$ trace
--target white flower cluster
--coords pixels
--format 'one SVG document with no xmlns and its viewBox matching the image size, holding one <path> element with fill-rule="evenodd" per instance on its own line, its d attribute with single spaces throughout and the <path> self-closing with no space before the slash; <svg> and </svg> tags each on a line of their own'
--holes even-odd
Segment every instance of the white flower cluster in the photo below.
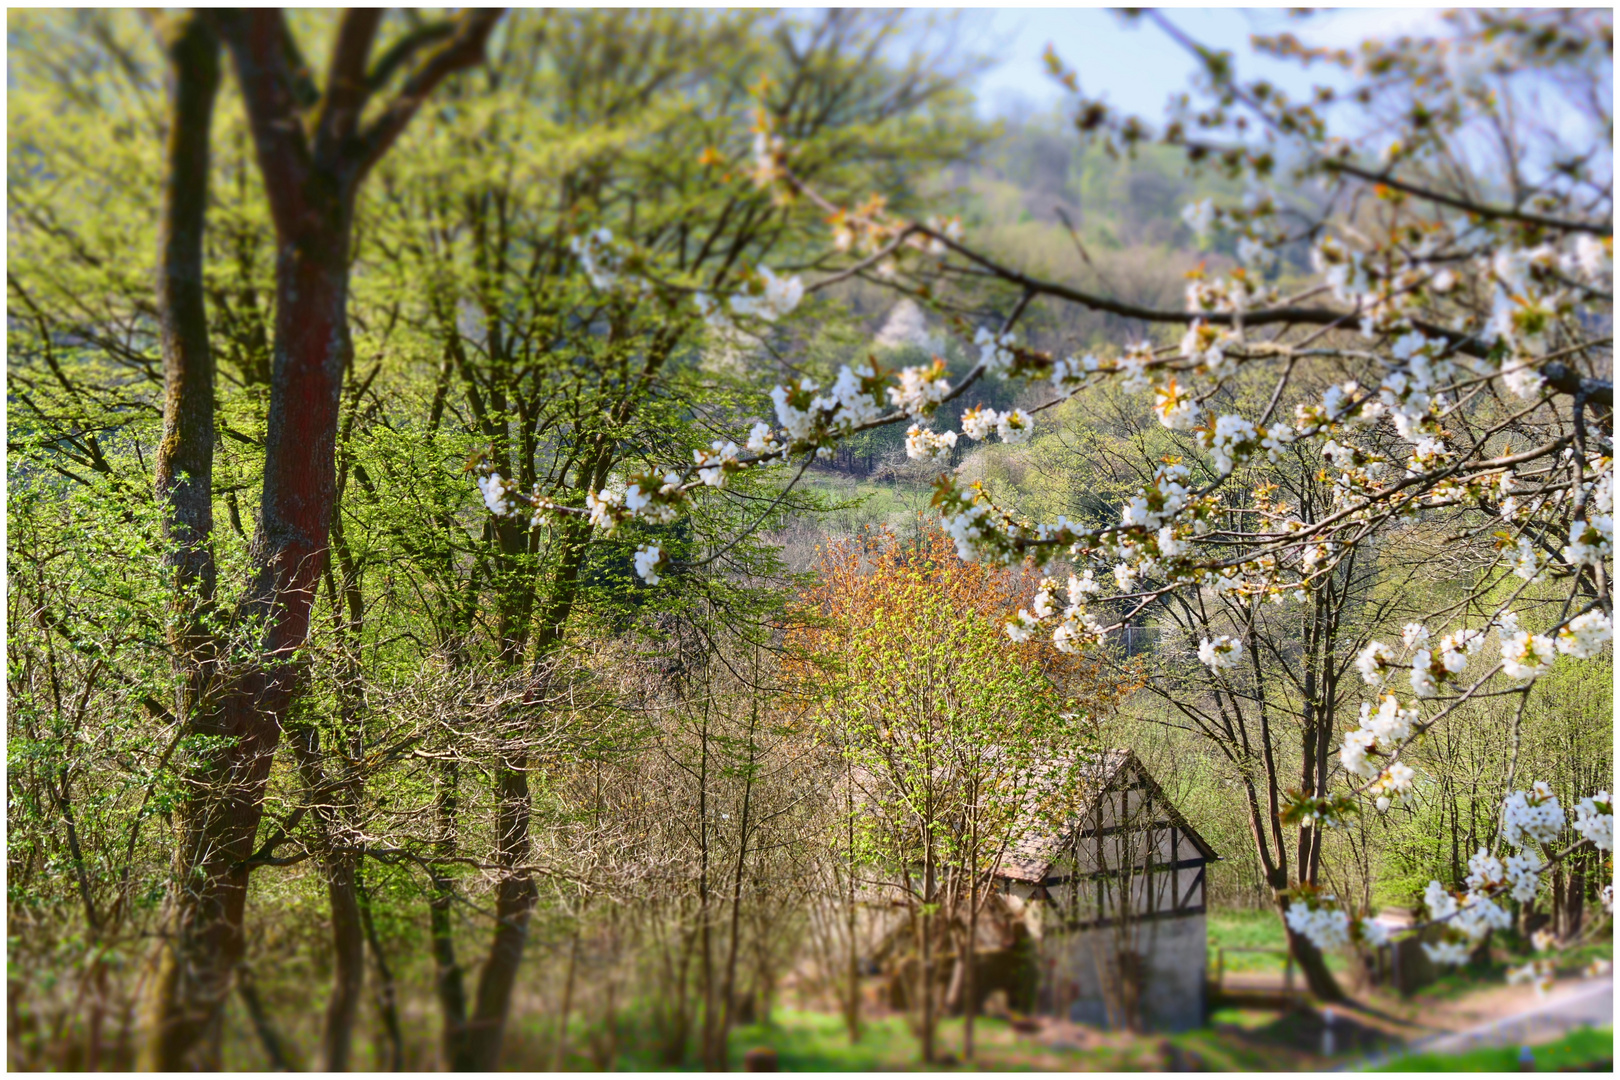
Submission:
<svg viewBox="0 0 1620 1080">
<path fill-rule="evenodd" d="M 649 586 L 656 585 L 661 579 L 656 570 L 665 563 L 664 554 L 658 545 L 640 545 L 634 555 L 634 565 L 636 574 Z"/>
<path fill-rule="evenodd" d="M 1392 938 L 1389 926 L 1381 920 L 1373 918 L 1364 918 L 1358 920 L 1356 928 L 1358 935 L 1363 943 L 1372 948 L 1379 948 L 1389 944 Z"/>
<path fill-rule="evenodd" d="M 888 388 L 889 398 L 893 404 L 908 415 L 915 416 L 927 414 L 950 393 L 950 387 L 945 378 L 945 364 L 937 359 L 934 364 L 927 367 L 917 366 L 904 368 L 899 372 L 900 386 Z"/>
<path fill-rule="evenodd" d="M 986 440 L 992 432 L 999 434 L 1004 442 L 1014 444 L 1026 441 L 1033 431 L 1033 417 L 1023 409 L 1014 409 L 1004 413 L 985 407 L 975 407 L 965 411 L 962 416 L 962 433 L 972 440 Z"/>
<path fill-rule="evenodd" d="M 1613 556 L 1613 519 L 1610 513 L 1595 513 L 1585 521 L 1578 519 L 1570 524 L 1569 543 L 1562 550 L 1563 559 L 1572 566 L 1600 567 L 1605 559 Z"/>
<path fill-rule="evenodd" d="M 1321 906 L 1308 906 L 1303 902 L 1297 900 L 1290 903 L 1284 919 L 1291 930 L 1310 941 L 1319 950 L 1325 952 L 1342 948 L 1349 944 L 1349 917 L 1344 911 L 1335 907 Z"/>
<path fill-rule="evenodd" d="M 1198 650 L 1199 660 L 1213 672 L 1218 672 L 1236 667 L 1242 658 L 1243 646 L 1241 640 L 1225 635 L 1220 635 L 1212 640 L 1206 638 L 1201 640 Z"/>
<path fill-rule="evenodd" d="M 998 335 L 987 328 L 981 326 L 976 333 L 974 343 L 980 350 L 980 361 L 987 374 L 1004 375 L 1011 371 L 1016 359 L 1013 350 L 1014 336 L 1009 332 Z"/>
<path fill-rule="evenodd" d="M 1528 842 L 1551 844 L 1565 825 L 1565 816 L 1556 796 L 1545 782 L 1537 781 L 1529 792 L 1517 791 L 1510 793 L 1503 805 L 1503 840 L 1511 846 L 1519 847 Z"/>
<path fill-rule="evenodd" d="M 1198 430 L 1198 442 L 1200 447 L 1210 454 L 1216 473 L 1226 477 L 1239 465 L 1247 461 L 1258 451 L 1265 451 L 1269 460 L 1277 460 L 1283 447 L 1294 441 L 1297 433 L 1286 423 L 1274 424 L 1268 428 L 1258 428 L 1245 418 L 1232 414 L 1219 416 L 1212 427 Z"/>
<path fill-rule="evenodd" d="M 1417 711 L 1403 707 L 1394 695 L 1384 695 L 1376 712 L 1372 710 L 1370 703 L 1362 703 L 1358 730 L 1347 733 L 1340 751 L 1341 764 L 1353 775 L 1365 778 L 1379 777 L 1381 786 L 1391 795 L 1403 794 L 1409 787 L 1413 778 L 1412 772 L 1404 766 L 1392 785 L 1384 782 L 1386 771 L 1369 759 L 1369 752 L 1375 749 L 1390 755 L 1411 735 L 1413 721 L 1417 719 Z"/>
<path fill-rule="evenodd" d="M 1101 639 L 1102 628 L 1086 610 L 1085 598 L 1101 590 L 1092 570 L 1087 569 L 1082 576 L 1070 576 L 1067 583 L 1068 603 L 1053 634 L 1053 641 L 1060 651 L 1075 653 L 1087 642 Z M 1021 608 L 1006 626 L 1007 633 L 1014 641 L 1023 642 L 1037 629 L 1057 614 L 1053 595 L 1058 583 L 1048 577 L 1043 581 L 1029 609 Z"/>
<path fill-rule="evenodd" d="M 595 288 L 602 291 L 612 290 L 618 283 L 623 259 L 611 246 L 614 238 L 611 230 L 604 226 L 593 231 L 571 237 L 569 241 L 569 249 L 580 261 L 582 268 Z"/>
<path fill-rule="evenodd" d="M 1578 659 L 1589 659 L 1598 655 L 1613 636 L 1612 621 L 1601 609 L 1593 609 L 1575 618 L 1559 631 L 1556 639 L 1558 651 Z"/>
<path fill-rule="evenodd" d="M 1228 359 L 1225 351 L 1228 346 L 1236 342 L 1236 337 L 1232 331 L 1221 327 L 1205 324 L 1200 320 L 1194 320 L 1180 342 L 1179 350 L 1182 357 L 1200 366 L 1213 378 L 1221 378 L 1236 372 L 1236 363 Z"/>
<path fill-rule="evenodd" d="M 1504 870 L 1511 898 L 1522 903 L 1528 903 L 1534 900 L 1540 888 L 1541 882 L 1540 874 L 1544 866 L 1540 858 L 1532 853 L 1518 852 L 1509 855 L 1505 862 Z"/>
<path fill-rule="evenodd" d="M 490 473 L 479 478 L 477 484 L 489 513 L 502 518 L 511 512 L 510 494 L 517 489 L 515 484 L 506 480 L 497 473 Z"/>
<path fill-rule="evenodd" d="M 1545 673 L 1556 659 L 1556 646 L 1552 639 L 1544 635 L 1533 635 L 1527 631 L 1506 632 L 1504 627 L 1501 643 L 1503 670 L 1508 677 L 1515 679 L 1533 679 Z"/>
<path fill-rule="evenodd" d="M 1435 964 L 1456 966 L 1466 962 L 1473 949 L 1491 929 L 1506 929 L 1512 925 L 1512 916 L 1482 892 L 1468 891 L 1460 899 L 1443 888 L 1438 881 L 1431 881 L 1425 890 L 1424 901 L 1432 920 L 1445 922 L 1449 929 L 1449 940 L 1423 944 L 1424 951 Z M 1477 857 L 1469 863 L 1472 869 L 1478 870 Z"/>
<path fill-rule="evenodd" d="M 743 467 L 737 459 L 742 450 L 733 442 L 724 442 L 716 440 L 711 443 L 710 450 L 694 449 L 693 454 L 699 478 L 706 486 L 720 488 L 724 486 L 729 472 L 738 471 Z"/>
<path fill-rule="evenodd" d="M 1375 686 L 1381 682 L 1383 670 L 1391 666 L 1394 660 L 1394 652 L 1389 646 L 1377 641 L 1372 641 L 1358 654 L 1355 664 L 1365 683 Z"/>
<path fill-rule="evenodd" d="M 1574 830 L 1600 850 L 1608 851 L 1613 850 L 1613 809 L 1608 791 L 1600 791 L 1594 796 L 1584 798 L 1577 803 L 1574 818 L 1571 824 Z"/>
<path fill-rule="evenodd" d="M 1081 358 L 1071 357 L 1055 360 L 1050 381 L 1056 391 L 1065 392 L 1082 383 L 1086 376 L 1096 373 L 1101 369 L 1101 363 L 1095 355 L 1087 354 Z"/>
<path fill-rule="evenodd" d="M 729 303 L 734 313 L 746 316 L 754 316 L 769 322 L 790 314 L 802 300 L 804 293 L 803 282 L 797 277 L 779 277 L 768 268 L 761 265 L 749 291 L 733 295 Z"/>
<path fill-rule="evenodd" d="M 1183 206 L 1181 214 L 1182 219 L 1202 241 L 1208 237 L 1218 216 L 1218 212 L 1212 201 L 1208 198 Z"/>
<path fill-rule="evenodd" d="M 936 432 L 922 428 L 914 424 L 907 430 L 905 446 L 908 458 L 915 460 L 942 461 L 948 457 L 957 440 L 957 434 L 953 431 Z"/>
<path fill-rule="evenodd" d="M 1162 425 L 1172 430 L 1190 431 L 1197 427 L 1202 410 L 1191 395 L 1181 391 L 1175 380 L 1171 379 L 1165 386 L 1156 389 L 1154 410 Z"/>
</svg>

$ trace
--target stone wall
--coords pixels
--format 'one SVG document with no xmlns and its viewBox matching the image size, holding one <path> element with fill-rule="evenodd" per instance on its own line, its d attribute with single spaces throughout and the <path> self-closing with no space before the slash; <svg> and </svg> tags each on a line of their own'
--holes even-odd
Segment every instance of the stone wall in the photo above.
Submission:
<svg viewBox="0 0 1620 1080">
<path fill-rule="evenodd" d="M 1205 914 L 1197 914 L 1141 920 L 1130 927 L 1133 949 L 1143 957 L 1142 999 L 1140 1006 L 1145 1025 L 1152 1030 L 1179 1031 L 1199 1027 L 1204 1023 L 1207 958 L 1207 935 Z M 1103 975 L 1121 943 L 1118 930 L 1112 926 L 1067 932 L 1049 931 L 1041 944 L 1042 1004 L 1045 1009 L 1067 1015 L 1073 1021 L 1104 1027 L 1112 1026 L 1103 991 Z"/>
</svg>

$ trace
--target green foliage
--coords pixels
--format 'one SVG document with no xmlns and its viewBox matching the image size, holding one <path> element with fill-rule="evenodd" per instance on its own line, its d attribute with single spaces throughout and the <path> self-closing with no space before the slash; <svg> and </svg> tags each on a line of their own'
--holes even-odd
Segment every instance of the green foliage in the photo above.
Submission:
<svg viewBox="0 0 1620 1080">
<path fill-rule="evenodd" d="M 1534 1071 L 1600 1071 L 1613 1066 L 1613 1029 L 1582 1027 L 1550 1042 L 1533 1047 Z M 1519 1048 L 1514 1045 L 1474 1050 L 1459 1054 L 1422 1053 L 1398 1056 L 1377 1066 L 1372 1072 L 1502 1072 L 1519 1071 Z"/>
</svg>

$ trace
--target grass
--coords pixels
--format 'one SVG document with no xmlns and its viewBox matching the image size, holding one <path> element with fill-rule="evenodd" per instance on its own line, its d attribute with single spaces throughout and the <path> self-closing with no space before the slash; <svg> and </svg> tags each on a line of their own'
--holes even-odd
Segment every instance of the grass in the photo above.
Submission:
<svg viewBox="0 0 1620 1080">
<path fill-rule="evenodd" d="M 1535 1071 L 1561 1071 L 1567 1069 L 1602 1071 L 1612 1071 L 1613 1049 L 1613 1027 L 1600 1028 L 1579 1028 L 1559 1039 L 1533 1048 Z M 1505 1072 L 1518 1070 L 1518 1047 L 1508 1046 L 1481 1049 L 1459 1054 L 1441 1054 L 1423 1053 L 1402 1056 L 1388 1061 L 1372 1071 L 1385 1072 Z"/>
</svg>

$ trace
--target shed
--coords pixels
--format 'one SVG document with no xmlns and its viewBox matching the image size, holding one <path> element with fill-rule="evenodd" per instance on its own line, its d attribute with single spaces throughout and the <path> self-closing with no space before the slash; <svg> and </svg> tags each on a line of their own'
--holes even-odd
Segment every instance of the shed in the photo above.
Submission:
<svg viewBox="0 0 1620 1080">
<path fill-rule="evenodd" d="M 1051 760 L 1029 808 L 1038 821 L 1004 857 L 997 882 L 1002 892 L 1029 901 L 1040 927 L 1038 1001 L 1045 1012 L 1100 1026 L 1118 1027 L 1133 1011 L 1145 1027 L 1182 1031 L 1204 1023 L 1207 958 L 1206 866 L 1220 858 L 1171 802 L 1131 751 L 1117 749 L 1081 758 Z"/>
</svg>

